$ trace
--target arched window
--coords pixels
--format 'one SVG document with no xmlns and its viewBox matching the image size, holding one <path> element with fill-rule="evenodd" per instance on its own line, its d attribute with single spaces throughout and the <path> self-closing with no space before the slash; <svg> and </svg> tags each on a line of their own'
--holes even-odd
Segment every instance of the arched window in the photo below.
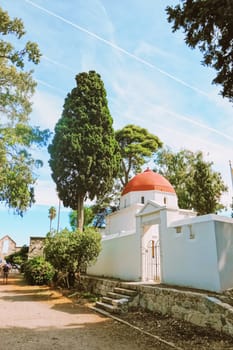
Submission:
<svg viewBox="0 0 233 350">
<path fill-rule="evenodd" d="M 142 196 L 141 199 L 141 204 L 144 204 L 145 200 L 144 196 Z"/>
<path fill-rule="evenodd" d="M 167 198 L 165 196 L 163 199 L 164 204 L 166 205 L 167 203 Z"/>
</svg>

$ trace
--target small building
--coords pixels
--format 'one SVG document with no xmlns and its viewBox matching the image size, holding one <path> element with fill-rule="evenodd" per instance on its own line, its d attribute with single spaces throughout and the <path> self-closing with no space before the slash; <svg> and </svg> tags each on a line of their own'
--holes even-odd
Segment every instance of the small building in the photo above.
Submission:
<svg viewBox="0 0 233 350">
<path fill-rule="evenodd" d="M 179 209 L 176 193 L 169 181 L 159 174 L 147 169 L 130 180 L 123 190 L 120 201 L 120 210 L 108 215 L 106 219 L 106 227 L 102 239 L 102 250 L 95 265 L 88 269 L 88 273 L 97 276 L 118 278 L 130 281 L 159 282 L 171 285 L 177 285 L 219 292 L 233 287 L 233 219 L 213 214 L 201 216 L 196 216 L 195 211 Z"/>
<path fill-rule="evenodd" d="M 15 241 L 8 235 L 4 235 L 0 240 L 0 260 L 3 261 L 5 260 L 5 257 L 17 252 L 22 248 L 17 246 Z"/>
</svg>

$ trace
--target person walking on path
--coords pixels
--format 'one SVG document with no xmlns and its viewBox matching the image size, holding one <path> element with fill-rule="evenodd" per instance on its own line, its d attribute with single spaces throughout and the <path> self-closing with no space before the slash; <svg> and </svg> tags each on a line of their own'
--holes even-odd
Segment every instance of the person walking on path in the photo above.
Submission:
<svg viewBox="0 0 233 350">
<path fill-rule="evenodd" d="M 9 269 L 9 265 L 6 263 L 5 263 L 2 268 L 3 272 L 3 284 L 7 284 L 8 282 Z"/>
</svg>

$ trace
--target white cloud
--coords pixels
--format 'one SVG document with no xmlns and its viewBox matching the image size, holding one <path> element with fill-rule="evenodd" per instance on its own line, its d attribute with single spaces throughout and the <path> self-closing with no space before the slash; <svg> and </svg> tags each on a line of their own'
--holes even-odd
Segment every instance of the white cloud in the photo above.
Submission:
<svg viewBox="0 0 233 350">
<path fill-rule="evenodd" d="M 46 180 L 48 181 L 42 180 L 38 180 L 36 185 L 35 188 L 35 192 L 36 204 L 39 205 L 44 205 L 57 206 L 59 202 L 58 196 L 57 195 L 55 183 L 53 183 L 53 181 Z"/>
<path fill-rule="evenodd" d="M 52 131 L 62 112 L 62 108 L 64 101 L 63 99 L 56 96 L 55 95 L 43 92 L 41 90 L 37 90 L 37 91 L 33 97 L 33 112 L 31 116 L 31 120 L 32 124 L 38 125 L 42 128 L 50 128 Z"/>
</svg>

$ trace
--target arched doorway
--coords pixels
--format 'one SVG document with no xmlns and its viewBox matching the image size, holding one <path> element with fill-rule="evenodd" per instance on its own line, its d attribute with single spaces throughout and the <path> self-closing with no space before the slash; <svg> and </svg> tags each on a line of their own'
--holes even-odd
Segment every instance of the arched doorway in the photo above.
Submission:
<svg viewBox="0 0 233 350">
<path fill-rule="evenodd" d="M 141 281 L 161 282 L 163 278 L 162 249 L 161 245 L 162 241 L 162 231 L 166 224 L 166 208 L 161 206 L 152 200 L 147 202 L 145 206 L 142 209 L 137 215 L 136 231 L 140 234 L 141 246 Z"/>
<path fill-rule="evenodd" d="M 144 255 L 145 263 L 145 277 L 147 281 L 160 281 L 161 274 L 160 271 L 160 242 L 158 238 L 155 242 L 155 240 L 151 240 L 147 243 L 147 247 L 145 249 L 145 257 Z"/>
<path fill-rule="evenodd" d="M 160 224 L 153 224 L 149 225 L 143 225 L 142 248 L 142 281 L 160 281 L 161 276 L 160 255 L 160 247 L 159 230 Z"/>
</svg>

